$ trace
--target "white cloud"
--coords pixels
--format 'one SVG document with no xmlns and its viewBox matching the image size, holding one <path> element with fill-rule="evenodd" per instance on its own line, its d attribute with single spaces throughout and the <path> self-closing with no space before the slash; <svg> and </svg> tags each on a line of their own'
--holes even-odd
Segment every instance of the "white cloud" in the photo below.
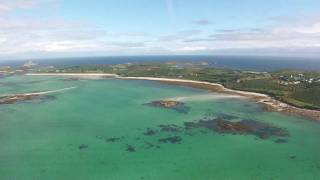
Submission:
<svg viewBox="0 0 320 180">
<path fill-rule="evenodd" d="M 206 19 L 202 19 L 198 20 L 194 22 L 195 24 L 205 26 L 203 25 L 208 25 L 212 24 L 212 22 Z"/>
<path fill-rule="evenodd" d="M 13 12 L 18 9 L 29 9 L 33 10 L 34 7 L 48 5 L 54 2 L 59 2 L 56 0 L 0 0 L 0 58 L 7 57 L 20 57 L 23 55 L 37 57 L 37 54 L 41 55 L 45 54 L 72 53 L 76 54 L 85 52 L 89 53 L 94 52 L 115 52 L 119 53 L 128 52 L 133 52 L 146 46 L 146 43 L 142 41 L 131 41 L 127 39 L 131 37 L 139 39 L 141 37 L 151 37 L 150 33 L 140 32 L 108 32 L 104 29 L 93 24 L 87 23 L 70 21 L 60 18 L 32 18 L 9 16 L 11 12 Z"/>
<path fill-rule="evenodd" d="M 214 31 L 209 35 L 205 32 L 198 32 L 186 31 L 190 33 L 183 33 L 179 32 L 175 34 L 159 37 L 160 42 L 159 44 L 169 49 L 169 52 L 178 52 L 185 53 L 189 52 L 198 53 L 224 53 L 233 54 L 276 55 L 290 55 L 297 56 L 297 55 L 306 56 L 320 54 L 315 52 L 320 49 L 320 20 L 319 16 L 313 15 L 314 16 L 300 15 L 300 16 L 288 18 L 283 17 L 274 18 L 268 27 L 260 28 L 234 29 L 225 29 Z"/>
<path fill-rule="evenodd" d="M 189 47 L 191 46 L 185 46 L 187 47 L 178 48 L 177 51 L 190 51 L 188 52 L 193 51 L 198 51 L 211 50 L 207 47 L 201 46 L 193 46 Z"/>
<path fill-rule="evenodd" d="M 64 20 L 54 21 L 55 20 L 46 22 L 42 21 L 30 21 L 16 20 L 0 19 L 0 39 L 2 40 L 0 44 L 0 54 L 9 54 L 36 50 L 38 51 L 55 50 L 53 49 L 61 50 L 61 48 L 57 48 L 57 46 L 63 46 L 65 50 L 67 50 L 78 47 L 73 45 L 68 48 L 65 47 L 69 44 L 64 44 L 65 42 L 69 42 L 72 44 L 82 44 L 89 41 L 93 44 L 93 41 L 102 37 L 106 36 L 106 32 L 98 27 L 76 23 L 63 21 Z"/>
<path fill-rule="evenodd" d="M 7 13 L 14 10 L 21 9 L 29 9 L 33 7 L 38 5 L 45 4 L 54 3 L 58 1 L 59 0 L 1 0 L 0 3 L 0 15 L 6 13 Z"/>
<path fill-rule="evenodd" d="M 199 34 L 202 32 L 199 30 L 182 30 L 184 31 L 180 31 L 174 34 L 171 34 L 159 37 L 158 41 L 166 41 L 164 42 L 173 41 L 184 40 L 186 38 L 190 37 L 194 37 L 194 36 Z"/>
<path fill-rule="evenodd" d="M 311 16 L 302 15 L 294 18 L 282 17 L 272 18 L 269 26 L 263 28 L 231 29 L 222 29 L 209 32 L 197 30 L 189 30 L 179 31 L 160 36 L 153 35 L 152 32 L 110 32 L 96 25 L 88 23 L 68 21 L 64 19 L 28 19 L 23 17 L 15 18 L 8 15 L 17 9 L 29 9 L 49 3 L 56 2 L 58 0 L 0 0 L 0 57 L 11 56 L 17 56 L 20 54 L 31 54 L 36 57 L 36 54 L 72 53 L 76 54 L 97 52 L 106 54 L 110 53 L 123 55 L 124 54 L 148 54 L 209 53 L 216 52 L 242 54 L 279 54 L 283 53 L 290 54 L 301 54 L 305 53 L 314 54 L 320 49 L 320 19 L 317 15 Z M 210 20 L 197 20 L 195 23 L 202 25 L 210 24 Z M 168 6 L 168 11 L 173 11 L 171 8 L 172 2 L 167 0 Z"/>
<path fill-rule="evenodd" d="M 259 53 L 263 52 L 264 48 L 266 53 L 272 54 L 272 51 L 278 54 L 280 53 L 275 49 L 281 49 L 281 51 L 287 50 L 287 53 L 296 51 L 309 53 L 308 49 L 320 49 L 320 18 L 317 16 L 301 16 L 298 18 L 282 18 L 273 19 L 272 25 L 261 29 L 226 29 L 217 31 L 208 36 L 186 38 L 184 42 L 196 47 L 200 46 L 205 47 L 211 52 L 214 50 L 224 52 L 228 51 L 237 53 L 241 51 L 250 54 L 251 49 L 251 54 L 255 54 L 259 48 Z"/>
</svg>

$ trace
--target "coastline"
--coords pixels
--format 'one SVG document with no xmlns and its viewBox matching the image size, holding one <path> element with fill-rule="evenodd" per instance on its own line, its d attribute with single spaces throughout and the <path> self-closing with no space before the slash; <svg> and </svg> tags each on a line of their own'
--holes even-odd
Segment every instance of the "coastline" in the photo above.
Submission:
<svg viewBox="0 0 320 180">
<path fill-rule="evenodd" d="M 58 76 L 75 77 L 83 78 L 88 77 L 99 77 L 97 78 L 103 77 L 101 78 L 106 77 L 119 77 L 119 75 L 106 73 L 29 73 L 24 75 L 31 76 Z"/>
<path fill-rule="evenodd" d="M 81 78 L 82 77 L 112 77 L 117 79 L 138 80 L 143 80 L 156 81 L 171 85 L 187 86 L 190 87 L 207 90 L 213 92 L 223 93 L 227 94 L 244 96 L 256 103 L 261 104 L 269 111 L 274 111 L 294 115 L 303 116 L 320 122 L 320 111 L 300 108 L 287 104 L 275 99 L 270 96 L 265 94 L 245 91 L 235 90 L 230 89 L 226 88 L 222 85 L 217 83 L 213 83 L 202 81 L 189 80 L 179 79 L 163 78 L 149 77 L 123 77 L 116 74 L 98 73 L 34 73 L 30 74 L 26 74 L 24 75 L 35 76 L 72 76 Z"/>
</svg>

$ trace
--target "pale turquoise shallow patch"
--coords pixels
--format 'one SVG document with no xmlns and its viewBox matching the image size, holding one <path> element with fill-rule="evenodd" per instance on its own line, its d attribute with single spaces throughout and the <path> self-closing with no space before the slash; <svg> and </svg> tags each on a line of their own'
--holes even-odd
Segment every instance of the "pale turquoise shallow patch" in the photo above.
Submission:
<svg viewBox="0 0 320 180">
<path fill-rule="evenodd" d="M 45 102 L 23 103 L 8 105 L 0 105 L 0 179 L 8 180 L 15 179 L 28 180 L 41 179 L 113 179 L 117 180 L 128 179 L 133 180 L 138 179 L 179 179 L 188 180 L 201 179 L 302 179 L 307 180 L 320 178 L 320 124 L 301 118 L 263 111 L 258 105 L 242 100 L 221 99 L 205 101 L 190 101 L 185 104 L 192 109 L 187 115 L 168 109 L 155 108 L 142 105 L 151 101 L 183 96 L 188 96 L 208 94 L 208 92 L 191 88 L 165 85 L 156 82 L 116 80 L 112 79 L 96 80 L 64 81 L 62 77 L 38 77 L 12 76 L 0 79 L 0 95 L 52 90 L 75 86 L 75 89 L 53 94 L 56 98 Z M 251 135 L 224 135 L 212 132 L 205 134 L 193 129 L 192 136 L 184 133 L 172 133 L 162 132 L 149 137 L 143 134 L 147 128 L 156 128 L 160 125 L 176 124 L 180 126 L 185 122 L 201 119 L 208 111 L 212 114 L 227 114 L 236 116 L 242 119 L 250 119 L 268 123 L 278 127 L 285 128 L 290 134 L 287 143 L 275 143 L 273 138 L 264 140 Z M 167 144 L 159 143 L 158 139 L 170 136 L 177 135 L 183 139 L 181 144 Z M 112 142 L 106 142 L 107 138 L 119 137 L 123 140 Z M 136 151 L 131 152 L 126 151 L 127 145 L 133 146 Z M 149 148 L 146 143 L 153 143 L 161 148 Z M 81 144 L 87 145 L 88 148 L 78 149 Z"/>
</svg>

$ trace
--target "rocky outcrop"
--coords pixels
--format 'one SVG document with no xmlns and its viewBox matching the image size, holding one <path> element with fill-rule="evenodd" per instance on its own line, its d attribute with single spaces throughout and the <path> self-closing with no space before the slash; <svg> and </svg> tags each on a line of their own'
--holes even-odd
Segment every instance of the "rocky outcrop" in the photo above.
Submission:
<svg viewBox="0 0 320 180">
<path fill-rule="evenodd" d="M 185 114 L 189 112 L 190 108 L 191 107 L 186 106 L 185 103 L 177 101 L 171 100 L 161 100 L 157 101 L 153 101 L 150 103 L 144 104 L 147 105 L 155 107 L 163 108 L 172 109 L 180 113 L 185 113 Z"/>
<path fill-rule="evenodd" d="M 15 104 L 15 103 L 28 101 L 35 100 L 41 100 L 41 101 L 45 100 L 49 100 L 54 99 L 54 96 L 47 95 L 43 95 L 35 93 L 33 94 L 21 94 L 11 95 L 0 97 L 0 105 L 3 104 Z"/>
<path fill-rule="evenodd" d="M 17 95 L 13 95 L 0 97 L 0 104 L 13 104 L 18 102 L 23 101 L 31 100 L 38 97 L 40 95 L 29 94 L 31 95 L 18 94 Z"/>
<path fill-rule="evenodd" d="M 172 108 L 176 107 L 181 104 L 181 102 L 170 100 L 162 100 L 158 101 L 151 102 L 154 103 L 156 105 L 161 106 L 167 108 Z"/>
</svg>

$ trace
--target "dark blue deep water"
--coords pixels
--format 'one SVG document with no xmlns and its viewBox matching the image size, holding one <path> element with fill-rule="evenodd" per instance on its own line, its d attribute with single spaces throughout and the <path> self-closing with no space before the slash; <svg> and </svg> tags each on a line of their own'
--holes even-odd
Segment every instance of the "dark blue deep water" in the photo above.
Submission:
<svg viewBox="0 0 320 180">
<path fill-rule="evenodd" d="M 183 62 L 190 62 L 203 61 L 208 62 L 211 67 L 219 67 L 224 68 L 245 70 L 260 71 L 268 71 L 284 69 L 290 69 L 313 70 L 320 70 L 320 58 L 300 58 L 278 57 L 273 57 L 233 56 L 111 56 L 107 57 L 94 57 L 72 58 L 46 59 L 34 60 L 41 65 L 51 65 L 63 67 L 70 66 L 86 65 L 115 64 L 125 63 L 158 62 L 178 61 Z M 0 61 L 0 66 L 4 65 L 19 66 L 25 61 Z"/>
</svg>

